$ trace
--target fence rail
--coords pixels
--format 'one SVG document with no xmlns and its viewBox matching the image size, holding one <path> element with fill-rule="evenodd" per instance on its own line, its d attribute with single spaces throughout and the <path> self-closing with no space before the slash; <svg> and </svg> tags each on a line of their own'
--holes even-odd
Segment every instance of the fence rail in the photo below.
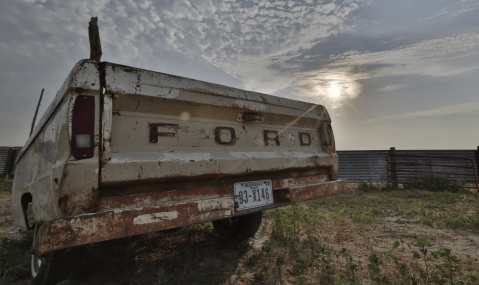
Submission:
<svg viewBox="0 0 479 285">
<path fill-rule="evenodd" d="M 368 151 L 337 151 L 339 159 L 339 171 L 338 178 L 346 180 L 349 182 L 362 182 L 385 183 L 388 181 L 387 172 L 387 164 L 386 157 L 390 154 L 391 150 L 370 150 Z M 434 172 L 451 172 L 458 173 L 453 177 L 456 179 L 463 174 L 469 174 L 471 169 L 463 169 L 468 171 L 451 171 L 451 169 L 460 169 L 463 167 L 473 167 L 477 178 L 479 174 L 478 169 L 478 150 L 395 150 L 395 153 L 404 157 L 411 156 L 410 161 L 400 160 L 404 162 L 423 164 L 422 168 L 409 169 L 398 163 L 398 168 L 402 170 L 421 171 L 431 171 L 429 164 L 434 164 Z M 404 171 L 402 176 L 416 176 L 414 172 Z M 461 159 L 467 159 L 472 161 L 472 165 L 464 165 Z M 449 160 L 452 156 L 460 159 L 453 161 Z M 417 157 L 413 158 L 412 156 L 424 156 L 419 161 Z M 433 156 L 438 158 L 429 160 Z"/>
<path fill-rule="evenodd" d="M 479 192 L 478 182 L 473 159 L 461 157 L 437 156 L 416 155 L 404 154 L 397 154 L 393 148 L 386 157 L 387 182 L 395 184 L 406 184 L 418 179 L 422 179 L 428 175 L 436 175 L 448 178 L 453 181 L 465 181 L 466 183 L 465 187 L 468 188 L 475 189 Z"/>
</svg>

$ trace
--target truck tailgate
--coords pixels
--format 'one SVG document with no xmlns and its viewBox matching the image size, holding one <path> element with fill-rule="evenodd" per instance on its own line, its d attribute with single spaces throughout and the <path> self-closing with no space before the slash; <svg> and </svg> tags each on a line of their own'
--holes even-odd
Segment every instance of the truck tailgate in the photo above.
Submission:
<svg viewBox="0 0 479 285">
<path fill-rule="evenodd" d="M 118 65 L 105 63 L 105 87 L 103 122 L 103 151 L 100 186 L 111 186 L 166 181 L 184 181 L 202 178 L 222 179 L 236 175 L 268 173 L 287 171 L 317 170 L 314 174 L 332 172 L 332 165 L 337 166 L 337 155 L 323 150 L 325 139 L 320 129 L 331 121 L 323 106 L 260 94 L 175 76 Z"/>
</svg>

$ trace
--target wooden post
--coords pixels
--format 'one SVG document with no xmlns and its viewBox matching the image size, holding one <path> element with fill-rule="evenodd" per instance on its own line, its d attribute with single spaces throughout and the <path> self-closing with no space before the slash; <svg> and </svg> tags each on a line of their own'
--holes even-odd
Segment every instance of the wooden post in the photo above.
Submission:
<svg viewBox="0 0 479 285">
<path fill-rule="evenodd" d="M 397 158 L 396 154 L 395 147 L 390 147 L 389 156 L 390 154 L 391 160 L 391 175 L 393 187 L 397 189 L 398 187 L 397 168 Z"/>
<path fill-rule="evenodd" d="M 31 136 L 33 132 L 36 119 L 40 105 L 44 92 L 44 88 L 43 87 L 41 94 L 41 95 L 38 102 L 34 117 L 32 122 L 30 134 L 29 136 Z"/>
<path fill-rule="evenodd" d="M 89 23 L 88 32 L 89 30 L 90 51 L 90 59 L 98 61 L 100 61 L 102 54 L 101 44 L 100 39 L 98 23 L 98 17 L 92 17 L 90 22 Z"/>
</svg>

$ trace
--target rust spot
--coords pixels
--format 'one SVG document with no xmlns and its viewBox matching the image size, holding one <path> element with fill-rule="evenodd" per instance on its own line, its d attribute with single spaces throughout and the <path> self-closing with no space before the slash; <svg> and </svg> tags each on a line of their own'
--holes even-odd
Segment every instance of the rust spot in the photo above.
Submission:
<svg viewBox="0 0 479 285">
<path fill-rule="evenodd" d="M 217 205 L 211 209 L 207 207 L 212 205 L 206 205 L 207 211 L 202 211 L 199 202 L 181 203 L 166 206 L 146 208 L 131 210 L 109 211 L 88 215 L 84 215 L 62 218 L 43 223 L 38 234 L 38 242 L 33 250 L 38 254 L 43 255 L 52 251 L 124 237 L 137 235 L 149 232 L 158 231 L 174 228 L 196 223 L 202 223 L 225 218 L 232 215 L 232 204 L 227 203 L 223 205 L 212 200 L 213 205 Z"/>
<path fill-rule="evenodd" d="M 81 214 L 86 213 L 93 213 L 97 211 L 97 205 L 99 194 L 98 189 L 92 189 L 91 192 L 83 193 L 85 195 L 65 195 L 61 197 L 58 201 L 59 208 L 60 208 L 64 216 L 68 216 Z"/>
<path fill-rule="evenodd" d="M 121 196 L 112 196 L 100 198 L 98 204 L 100 212 L 101 211 L 111 210 L 119 208 L 139 208 L 147 206 L 169 203 L 168 204 L 189 200 L 207 199 L 217 197 L 228 197 L 233 195 L 233 185 L 220 186 L 213 186 L 189 189 L 180 191 L 173 190 L 150 193 L 136 194 L 131 194 L 127 196 L 119 195 Z M 158 186 L 146 185 L 136 185 L 134 190 L 141 192 L 149 191 L 153 187 L 158 188 Z"/>
<path fill-rule="evenodd" d="M 117 116 L 121 116 L 121 113 L 118 111 L 113 111 L 112 114 Z"/>
<path fill-rule="evenodd" d="M 69 201 L 69 195 L 63 195 L 58 201 L 59 208 L 60 208 L 63 214 L 64 215 L 69 216 L 73 212 L 74 208 L 72 209 L 70 206 L 71 203 Z"/>
<path fill-rule="evenodd" d="M 154 197 L 150 195 L 175 196 L 180 200 L 162 205 L 145 205 L 145 207 L 123 210 L 115 206 L 125 207 L 125 203 L 136 198 L 119 196 L 109 199 L 109 204 L 116 210 L 108 210 L 98 213 L 62 218 L 43 223 L 38 233 L 39 241 L 33 250 L 40 256 L 52 251 L 124 237 L 185 226 L 196 223 L 202 223 L 233 216 L 231 195 L 227 197 L 219 197 L 213 194 L 223 190 L 219 187 L 206 188 L 198 189 L 189 189 L 190 195 L 209 195 L 210 199 L 204 199 L 191 202 L 183 203 L 193 196 L 183 196 L 178 191 L 162 192 L 136 197 L 140 201 L 146 201 Z M 273 193 L 276 202 L 273 207 L 286 205 L 290 202 L 294 203 L 341 193 L 346 190 L 346 183 L 337 181 L 328 183 L 304 184 L 295 187 L 275 189 Z M 277 185 L 299 182 L 292 178 L 286 179 L 277 179 Z M 309 177 L 310 181 L 324 179 L 320 177 Z M 231 184 L 226 192 L 233 193 Z M 298 178 L 304 182 L 304 178 Z"/>
</svg>

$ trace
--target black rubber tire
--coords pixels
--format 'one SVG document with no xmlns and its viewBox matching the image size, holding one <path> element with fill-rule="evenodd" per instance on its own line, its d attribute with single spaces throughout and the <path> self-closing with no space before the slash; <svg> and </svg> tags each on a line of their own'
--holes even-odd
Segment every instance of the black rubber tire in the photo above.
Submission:
<svg viewBox="0 0 479 285">
<path fill-rule="evenodd" d="M 82 253 L 81 249 L 74 249 L 66 251 L 57 251 L 46 254 L 43 258 L 38 258 L 32 251 L 31 262 L 31 270 L 32 284 L 39 285 L 46 285 L 55 284 L 64 280 L 75 278 L 79 271 L 82 258 Z M 33 245 L 35 244 L 37 233 L 39 226 L 35 224 L 33 241 Z"/>
<path fill-rule="evenodd" d="M 216 233 L 223 239 L 235 242 L 239 242 L 250 239 L 255 235 L 259 228 L 262 222 L 263 212 L 258 212 L 242 216 L 235 217 L 214 221 L 212 222 Z"/>
</svg>

